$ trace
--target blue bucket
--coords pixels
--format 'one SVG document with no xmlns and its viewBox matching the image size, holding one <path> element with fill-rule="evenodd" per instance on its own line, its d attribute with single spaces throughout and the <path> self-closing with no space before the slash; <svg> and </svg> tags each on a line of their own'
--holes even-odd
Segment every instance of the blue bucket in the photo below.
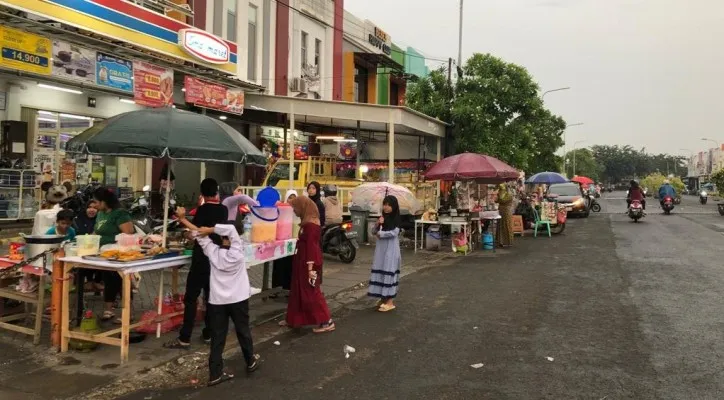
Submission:
<svg viewBox="0 0 724 400">
<path fill-rule="evenodd" d="M 482 239 L 483 247 L 484 250 L 492 250 L 494 247 L 493 235 L 489 232 L 485 232 L 483 235 Z"/>
</svg>

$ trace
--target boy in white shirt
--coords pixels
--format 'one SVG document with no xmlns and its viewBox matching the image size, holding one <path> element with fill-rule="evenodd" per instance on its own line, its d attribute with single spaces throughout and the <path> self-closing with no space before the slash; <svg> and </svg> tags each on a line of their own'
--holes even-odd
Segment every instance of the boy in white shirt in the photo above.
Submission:
<svg viewBox="0 0 724 400">
<path fill-rule="evenodd" d="M 185 218 L 185 212 L 184 208 L 178 208 L 177 214 L 182 223 L 191 229 L 198 232 L 196 239 L 210 262 L 210 285 L 208 307 L 206 311 L 209 315 L 211 327 L 211 345 L 209 359 L 210 376 L 208 385 L 213 386 L 235 377 L 223 371 L 223 353 L 229 326 L 229 318 L 233 321 L 236 330 L 237 338 L 247 365 L 247 373 L 253 372 L 259 367 L 260 356 L 253 353 L 253 343 L 249 323 L 249 307 L 248 300 L 251 295 L 251 288 L 244 260 L 242 242 L 234 226 L 226 224 L 217 224 L 214 228 L 206 227 L 197 228 Z M 223 240 L 222 246 L 217 245 L 207 236 L 213 233 L 218 234 Z"/>
</svg>

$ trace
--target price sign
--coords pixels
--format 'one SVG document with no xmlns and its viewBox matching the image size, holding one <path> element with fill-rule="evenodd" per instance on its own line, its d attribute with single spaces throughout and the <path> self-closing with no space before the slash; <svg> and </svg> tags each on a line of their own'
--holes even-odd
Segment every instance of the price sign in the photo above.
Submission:
<svg viewBox="0 0 724 400">
<path fill-rule="evenodd" d="M 50 62 L 52 49 L 52 42 L 47 38 L 6 27 L 1 27 L 0 32 L 0 66 L 44 75 L 51 75 L 51 66 Z"/>
</svg>

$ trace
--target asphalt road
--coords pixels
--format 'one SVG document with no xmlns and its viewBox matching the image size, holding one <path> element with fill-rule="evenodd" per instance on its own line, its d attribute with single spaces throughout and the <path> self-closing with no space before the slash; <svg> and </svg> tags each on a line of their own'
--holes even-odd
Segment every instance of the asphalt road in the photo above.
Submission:
<svg viewBox="0 0 724 400">
<path fill-rule="evenodd" d="M 370 301 L 361 301 L 347 308 L 339 319 L 337 332 L 325 335 L 282 335 L 279 347 L 269 343 L 259 346 L 265 364 L 251 377 L 242 376 L 215 388 L 181 388 L 165 391 L 139 391 L 127 399 L 236 399 L 240 398 L 303 399 L 724 399 L 724 333 L 724 271 L 717 257 L 724 230 L 724 218 L 717 215 L 715 202 L 700 207 L 691 196 L 669 216 L 660 214 L 653 200 L 642 223 L 634 224 L 624 215 L 623 193 L 611 193 L 601 199 L 604 211 L 587 219 L 573 219 L 563 236 L 518 239 L 511 254 L 496 258 L 462 257 L 455 265 L 432 268 L 403 278 L 397 310 L 383 315 L 372 310 Z M 347 343 L 358 351 L 345 360 L 342 348 Z M 243 364 L 236 358 L 227 367 L 242 372 Z M 485 364 L 476 370 L 471 364 Z"/>
</svg>

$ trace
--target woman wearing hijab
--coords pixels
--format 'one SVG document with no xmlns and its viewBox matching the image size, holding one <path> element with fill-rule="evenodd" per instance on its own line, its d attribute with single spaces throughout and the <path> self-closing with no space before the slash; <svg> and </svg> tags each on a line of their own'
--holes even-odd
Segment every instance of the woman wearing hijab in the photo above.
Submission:
<svg viewBox="0 0 724 400">
<path fill-rule="evenodd" d="M 308 184 L 307 189 L 307 193 L 309 197 L 314 203 L 318 207 L 319 219 L 322 227 L 325 226 L 326 218 L 325 207 L 321 199 L 321 186 L 317 181 L 313 181 Z"/>
<path fill-rule="evenodd" d="M 499 190 L 497 200 L 499 213 L 501 217 L 499 221 L 499 231 L 497 235 L 497 245 L 500 247 L 508 247 L 512 246 L 514 233 L 512 227 L 512 209 L 513 197 L 509 191 L 506 183 L 501 183 L 498 188 Z"/>
<path fill-rule="evenodd" d="M 320 243 L 321 235 L 321 229 L 318 209 L 313 201 L 305 197 L 297 197 L 290 201 L 295 213 L 301 220 L 301 228 L 297 244 L 297 251 L 293 258 L 291 286 L 286 318 L 287 325 L 293 328 L 314 325 L 313 333 L 322 333 L 334 331 L 335 325 L 320 287 L 322 266 L 322 255 Z"/>
<path fill-rule="evenodd" d="M 272 273 L 272 288 L 280 287 L 285 290 L 290 290 L 292 278 L 292 268 L 293 256 L 288 256 L 274 261 L 274 265 Z M 294 190 L 287 190 L 285 197 L 284 202 L 288 204 L 297 197 L 297 192 Z M 273 298 L 277 297 L 275 294 Z"/>
<path fill-rule="evenodd" d="M 401 256 L 399 238 L 401 220 L 398 201 L 395 196 L 387 196 L 383 199 L 382 214 L 375 226 L 371 229 L 370 234 L 375 235 L 377 239 L 368 291 L 368 296 L 379 298 L 378 311 L 387 312 L 396 308 L 393 301 L 397 294 L 401 262 Z"/>
<path fill-rule="evenodd" d="M 84 210 L 75 217 L 74 224 L 74 228 L 77 235 L 86 235 L 93 234 L 98 210 L 94 207 L 93 200 L 86 205 Z M 102 271 L 89 269 L 81 269 L 81 283 L 84 283 L 84 287 L 86 291 L 93 291 L 99 294 L 104 288 L 102 281 Z"/>
</svg>

